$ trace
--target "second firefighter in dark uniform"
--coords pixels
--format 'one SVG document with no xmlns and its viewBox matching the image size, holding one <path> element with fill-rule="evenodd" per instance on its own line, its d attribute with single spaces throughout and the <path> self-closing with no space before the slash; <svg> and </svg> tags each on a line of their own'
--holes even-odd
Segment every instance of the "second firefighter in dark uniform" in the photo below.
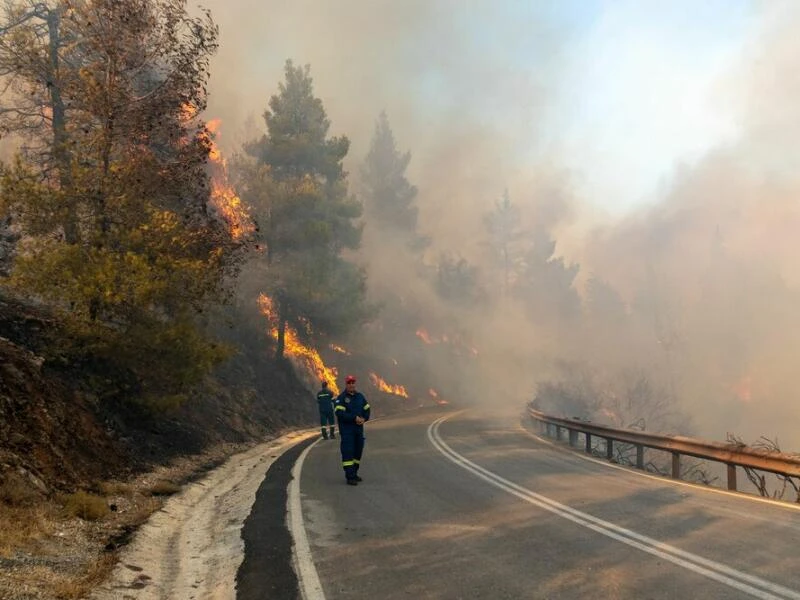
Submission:
<svg viewBox="0 0 800 600">
<path fill-rule="evenodd" d="M 346 479 L 347 485 L 356 485 L 362 480 L 358 473 L 363 452 L 364 442 L 364 424 L 370 417 L 370 407 L 364 395 L 355 389 L 356 378 L 347 375 L 345 389 L 336 399 L 334 409 L 339 426 L 340 446 L 343 467 Z"/>
<path fill-rule="evenodd" d="M 326 439 L 330 438 L 335 440 L 334 413 L 333 409 L 334 397 L 334 393 L 329 389 L 327 380 L 321 380 L 322 389 L 317 394 L 317 399 L 320 418 L 321 432 L 323 438 Z M 326 424 L 329 428 L 326 433 Z"/>
</svg>

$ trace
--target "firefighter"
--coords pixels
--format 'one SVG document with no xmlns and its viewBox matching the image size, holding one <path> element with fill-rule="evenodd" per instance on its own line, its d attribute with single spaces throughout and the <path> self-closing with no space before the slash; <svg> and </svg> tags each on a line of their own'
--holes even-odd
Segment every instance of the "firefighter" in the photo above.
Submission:
<svg viewBox="0 0 800 600">
<path fill-rule="evenodd" d="M 364 443 L 364 429 L 363 425 L 370 417 L 370 407 L 364 395 L 356 390 L 356 377 L 348 375 L 345 381 L 345 390 L 336 398 L 334 409 L 339 425 L 341 458 L 347 485 L 357 485 L 362 479 L 358 474 Z"/>
<path fill-rule="evenodd" d="M 325 439 L 335 439 L 334 410 L 334 395 L 328 387 L 328 382 L 325 380 L 321 380 L 321 389 L 317 394 L 317 398 L 320 420 L 322 437 Z M 328 431 L 326 431 L 326 424 L 328 427 Z"/>
</svg>

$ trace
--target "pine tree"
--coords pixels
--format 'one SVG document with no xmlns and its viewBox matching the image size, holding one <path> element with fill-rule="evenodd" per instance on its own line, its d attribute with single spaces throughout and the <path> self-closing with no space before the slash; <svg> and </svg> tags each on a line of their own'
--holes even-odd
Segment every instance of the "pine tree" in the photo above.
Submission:
<svg viewBox="0 0 800 600">
<path fill-rule="evenodd" d="M 508 191 L 506 189 L 501 200 L 496 201 L 494 209 L 484 217 L 484 223 L 489 236 L 489 246 L 491 250 L 493 262 L 500 265 L 502 272 L 502 289 L 504 294 L 508 294 L 515 265 L 516 259 L 517 246 L 522 236 L 522 232 L 520 228 L 520 221 L 519 210 L 511 201 Z"/>
<path fill-rule="evenodd" d="M 362 181 L 365 189 L 365 206 L 368 216 L 373 219 L 383 228 L 399 230 L 409 235 L 416 232 L 418 208 L 413 204 L 417 194 L 417 188 L 408 182 L 405 173 L 411 159 L 410 152 L 400 153 L 397 148 L 394 136 L 386 113 L 382 112 L 377 121 L 370 148 L 361 170 Z"/>
<path fill-rule="evenodd" d="M 579 269 L 578 265 L 567 265 L 563 258 L 554 256 L 556 243 L 548 231 L 540 227 L 534 231 L 530 248 L 524 258 L 524 262 L 517 293 L 526 305 L 534 321 L 542 323 L 554 323 L 575 318 L 580 315 L 581 307 L 580 298 L 572 286 Z"/>
<path fill-rule="evenodd" d="M 278 331 L 277 357 L 283 356 L 286 326 L 291 325 L 306 335 L 320 335 L 341 332 L 359 322 L 370 313 L 365 301 L 366 287 L 364 272 L 341 257 L 343 250 L 359 248 L 362 228 L 357 222 L 362 212 L 361 205 L 349 195 L 346 175 L 342 163 L 349 149 L 349 140 L 345 137 L 328 137 L 330 123 L 320 99 L 315 96 L 309 66 L 297 67 L 289 59 L 285 67 L 285 81 L 280 84 L 278 94 L 272 96 L 264 116 L 268 133 L 244 148 L 256 163 L 240 167 L 241 192 L 248 203 L 255 208 L 262 239 L 266 247 L 266 286 L 275 306 Z"/>
</svg>

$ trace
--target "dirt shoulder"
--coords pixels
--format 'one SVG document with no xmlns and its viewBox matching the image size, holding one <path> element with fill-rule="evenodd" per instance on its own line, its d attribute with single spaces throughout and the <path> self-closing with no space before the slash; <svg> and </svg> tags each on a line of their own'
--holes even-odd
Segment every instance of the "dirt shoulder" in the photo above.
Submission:
<svg viewBox="0 0 800 600">
<path fill-rule="evenodd" d="M 118 562 L 109 580 L 100 585 L 89 597 L 93 600 L 182 598 L 211 599 L 235 599 L 235 577 L 243 558 L 244 544 L 241 535 L 241 528 L 255 500 L 256 492 L 267 471 L 276 458 L 292 446 L 314 434 L 307 431 L 289 434 L 265 444 L 260 444 L 232 457 L 221 466 L 169 499 L 136 533 L 131 543 L 121 551 Z"/>
<path fill-rule="evenodd" d="M 101 519 L 89 520 L 66 514 L 59 503 L 45 503 L 26 509 L 10 509 L 0 504 L 0 535 L 18 542 L 12 550 L 0 554 L 0 599 L 7 600 L 157 598 L 183 598 L 210 599 L 235 598 L 235 575 L 244 555 L 240 529 L 254 501 L 257 489 L 273 461 L 290 447 L 314 432 L 293 432 L 257 445 L 220 445 L 200 455 L 183 457 L 125 483 L 108 483 L 108 494 L 103 500 L 114 509 Z"/>
</svg>

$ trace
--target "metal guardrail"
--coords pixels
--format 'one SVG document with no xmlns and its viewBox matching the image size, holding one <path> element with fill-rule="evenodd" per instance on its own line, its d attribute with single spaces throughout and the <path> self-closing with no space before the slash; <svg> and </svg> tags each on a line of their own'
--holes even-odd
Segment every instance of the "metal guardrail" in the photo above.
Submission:
<svg viewBox="0 0 800 600">
<path fill-rule="evenodd" d="M 529 407 L 529 415 L 544 427 L 549 435 L 551 426 L 556 428 L 556 438 L 561 439 L 561 429 L 569 431 L 569 441 L 572 446 L 577 445 L 577 435 L 582 432 L 585 437 L 585 449 L 588 454 L 592 451 L 591 440 L 592 436 L 603 438 L 606 443 L 606 458 L 612 460 L 614 441 L 634 445 L 637 453 L 637 468 L 644 469 L 644 447 L 672 453 L 672 477 L 680 480 L 681 456 L 688 456 L 727 464 L 727 486 L 729 490 L 737 490 L 737 466 L 749 468 L 785 476 L 800 477 L 800 456 L 745 447 L 741 447 L 715 442 L 710 442 L 679 436 L 655 434 L 632 430 L 617 429 L 580 420 L 551 416 Z"/>
</svg>

